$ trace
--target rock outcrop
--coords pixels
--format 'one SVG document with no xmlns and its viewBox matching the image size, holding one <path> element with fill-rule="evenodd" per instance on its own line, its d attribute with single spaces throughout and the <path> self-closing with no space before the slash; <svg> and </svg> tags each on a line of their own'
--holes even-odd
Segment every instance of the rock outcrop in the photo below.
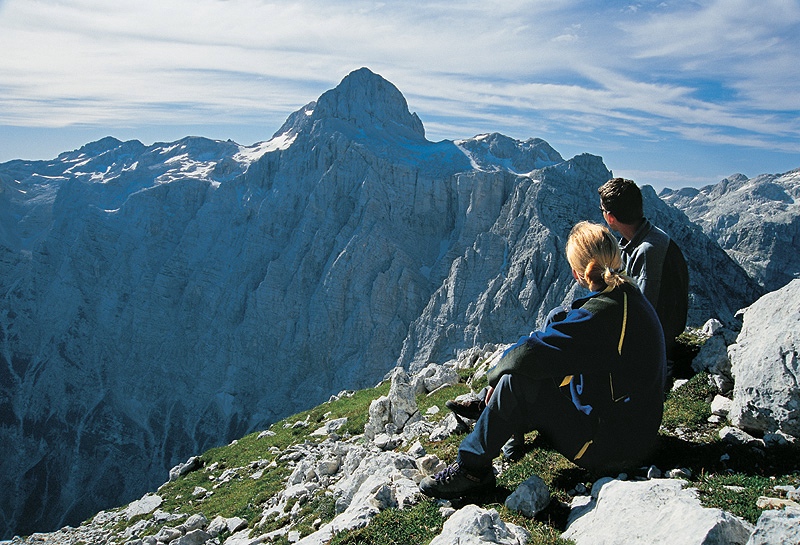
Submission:
<svg viewBox="0 0 800 545">
<path fill-rule="evenodd" d="M 684 481 L 672 479 L 654 479 L 640 482 L 611 480 L 604 483 L 595 483 L 592 492 L 592 498 L 587 502 L 584 496 L 572 510 L 568 526 L 562 537 L 573 540 L 578 545 L 609 545 L 679 543 L 685 545 L 745 545 L 754 529 L 750 524 L 721 510 L 702 507 L 696 492 L 684 487 Z"/>
<path fill-rule="evenodd" d="M 728 352 L 735 381 L 730 419 L 735 426 L 759 435 L 778 432 L 800 438 L 800 321 L 800 279 L 791 282 L 783 288 L 762 297 L 745 311 L 742 329 L 735 344 L 729 347 Z"/>
</svg>

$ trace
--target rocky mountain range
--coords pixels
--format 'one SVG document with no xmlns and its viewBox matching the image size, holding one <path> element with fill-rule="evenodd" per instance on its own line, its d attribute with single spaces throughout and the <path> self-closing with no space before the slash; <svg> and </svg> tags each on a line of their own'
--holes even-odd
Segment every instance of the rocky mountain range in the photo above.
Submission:
<svg viewBox="0 0 800 545">
<path fill-rule="evenodd" d="M 584 154 L 565 160 L 543 140 L 518 141 L 495 133 L 457 141 L 430 142 L 397 87 L 367 69 L 359 69 L 314 102 L 292 114 L 271 140 L 250 146 L 195 137 L 148 146 L 106 138 L 48 161 L 12 161 L 0 165 L 0 443 L 0 538 L 73 524 L 104 507 L 127 502 L 162 482 L 166 471 L 192 454 L 229 441 L 324 400 L 337 391 L 375 384 L 398 364 L 414 371 L 480 344 L 512 341 L 535 327 L 550 308 L 571 298 L 576 290 L 562 251 L 567 233 L 576 220 L 601 220 L 596 189 L 612 175 L 600 157 Z M 695 223 L 679 210 L 645 187 L 647 216 L 675 237 L 686 254 L 691 276 L 690 324 L 699 325 L 712 316 L 730 324 L 737 310 L 752 303 L 765 289 Z"/>
<path fill-rule="evenodd" d="M 727 178 L 716 184 L 699 189 L 685 188 L 678 190 L 665 190 L 659 195 L 663 200 L 684 211 L 691 221 L 697 224 L 768 291 L 774 291 L 789 283 L 793 278 L 800 278 L 800 168 L 783 174 L 764 174 L 751 179 L 739 174 Z"/>
</svg>

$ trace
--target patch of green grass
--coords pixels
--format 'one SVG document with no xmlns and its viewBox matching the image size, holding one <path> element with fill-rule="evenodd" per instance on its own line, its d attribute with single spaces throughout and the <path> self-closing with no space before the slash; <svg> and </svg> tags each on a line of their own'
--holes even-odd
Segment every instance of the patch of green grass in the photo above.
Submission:
<svg viewBox="0 0 800 545">
<path fill-rule="evenodd" d="M 797 487 L 798 479 L 787 476 L 776 478 L 764 476 L 741 474 L 717 474 L 702 476 L 696 484 L 703 502 L 706 506 L 718 508 L 738 516 L 755 525 L 762 512 L 757 506 L 757 501 L 760 496 L 779 496 L 772 487 L 782 484 L 790 484 Z"/>
<path fill-rule="evenodd" d="M 483 374 L 482 376 L 476 379 L 472 380 L 471 387 L 473 391 L 478 392 L 485 387 L 488 386 L 488 379 L 486 374 Z"/>
<path fill-rule="evenodd" d="M 285 487 L 285 480 L 292 470 L 288 462 L 279 459 L 289 446 L 313 439 L 309 434 L 320 426 L 324 420 L 346 417 L 348 422 L 337 432 L 343 436 L 361 434 L 368 419 L 369 403 L 380 396 L 388 394 L 390 383 L 386 382 L 374 388 L 362 390 L 289 417 L 271 426 L 272 435 L 259 438 L 260 432 L 254 432 L 228 445 L 210 449 L 200 456 L 203 467 L 162 486 L 157 493 L 165 500 L 160 508 L 167 512 L 179 512 L 189 515 L 201 513 L 209 520 L 219 515 L 230 517 L 238 516 L 246 520 L 251 528 L 260 520 L 265 502 Z M 298 529 L 310 533 L 313 520 L 319 517 L 325 522 L 331 520 L 335 514 L 325 499 L 314 498 L 301 512 Z M 256 460 L 264 460 L 263 466 L 275 461 L 274 467 L 265 467 L 260 479 L 249 478 L 256 470 L 248 467 Z M 219 477 L 225 470 L 243 468 L 231 482 L 219 483 L 210 477 Z M 115 529 L 121 532 L 142 518 L 150 517 L 146 515 L 118 524 Z M 151 535 L 157 532 L 164 524 L 151 526 L 144 534 Z M 205 488 L 210 494 L 193 496 L 196 487 Z M 297 421 L 309 423 L 304 427 L 293 427 Z M 280 454 L 273 453 L 276 448 Z"/>
<path fill-rule="evenodd" d="M 434 537 L 440 533 L 444 522 L 436 503 L 430 500 L 424 500 L 418 504 L 403 510 L 395 508 L 386 509 L 374 517 L 366 527 L 359 529 L 335 535 L 329 545 L 419 545 L 430 542 Z"/>
<path fill-rule="evenodd" d="M 587 479 L 589 475 L 587 471 L 580 468 L 556 451 L 547 446 L 538 438 L 535 432 L 526 435 L 526 455 L 518 461 L 510 464 L 498 480 L 498 485 L 512 491 L 533 475 L 539 476 L 551 490 L 551 496 L 558 500 L 568 502 L 571 498 L 565 493 Z"/>
<path fill-rule="evenodd" d="M 336 515 L 335 508 L 335 500 L 333 496 L 322 494 L 314 497 L 302 506 L 296 518 L 298 522 L 293 529 L 300 532 L 301 536 L 309 535 L 315 531 L 314 523 L 318 518 L 321 525 L 332 520 Z"/>
<path fill-rule="evenodd" d="M 530 538 L 527 545 L 574 545 L 573 541 L 565 539 L 561 537 L 562 530 L 555 526 L 547 514 L 550 508 L 541 514 L 535 519 L 530 519 L 517 512 L 512 511 L 502 506 L 498 506 L 497 509 L 503 521 L 512 523 L 522 527 L 530 532 Z"/>
<path fill-rule="evenodd" d="M 717 390 L 711 383 L 708 373 L 698 373 L 685 384 L 668 394 L 664 406 L 664 413 L 662 421 L 662 427 L 667 430 L 674 431 L 679 428 L 699 429 L 705 427 L 708 419 L 711 415 L 711 409 L 710 402 Z"/>
</svg>

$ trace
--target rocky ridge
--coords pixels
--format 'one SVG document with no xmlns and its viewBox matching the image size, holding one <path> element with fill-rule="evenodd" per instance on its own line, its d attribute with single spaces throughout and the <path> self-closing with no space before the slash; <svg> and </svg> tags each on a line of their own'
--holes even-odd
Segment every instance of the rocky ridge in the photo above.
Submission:
<svg viewBox="0 0 800 545">
<path fill-rule="evenodd" d="M 716 184 L 697 189 L 687 188 L 676 190 L 665 189 L 660 194 L 661 199 L 683 211 L 691 221 L 697 224 L 769 292 L 779 289 L 795 278 L 800 278 L 800 169 L 780 174 L 764 174 L 751 179 L 739 174 L 728 177 Z"/>
</svg>

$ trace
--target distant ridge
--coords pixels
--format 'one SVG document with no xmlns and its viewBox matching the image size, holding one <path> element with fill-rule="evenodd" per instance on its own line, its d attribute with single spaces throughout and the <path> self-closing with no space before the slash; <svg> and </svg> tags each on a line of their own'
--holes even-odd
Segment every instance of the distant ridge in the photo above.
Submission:
<svg viewBox="0 0 800 545">
<path fill-rule="evenodd" d="M 800 168 L 781 174 L 764 174 L 751 179 L 739 174 L 724 179 L 717 184 L 697 189 L 666 190 L 661 193 L 661 198 L 685 212 L 689 219 L 701 226 L 706 234 L 716 241 L 760 284 L 768 291 L 774 291 L 786 285 L 794 278 L 800 278 Z"/>
</svg>

